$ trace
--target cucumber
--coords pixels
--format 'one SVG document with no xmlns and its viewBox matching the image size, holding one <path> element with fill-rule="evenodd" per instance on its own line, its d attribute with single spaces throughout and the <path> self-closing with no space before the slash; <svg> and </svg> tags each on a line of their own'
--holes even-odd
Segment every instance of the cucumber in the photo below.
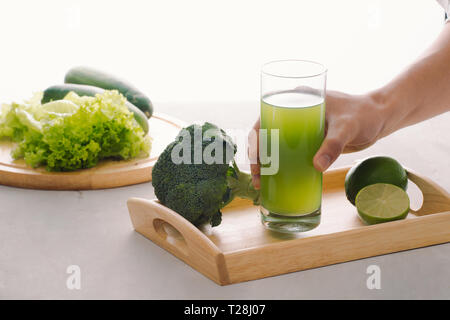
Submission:
<svg viewBox="0 0 450 320">
<path fill-rule="evenodd" d="M 104 90 L 100 88 L 92 86 L 87 85 L 71 84 L 63 84 L 61 85 L 56 85 L 48 87 L 45 91 L 41 102 L 45 103 L 56 100 L 60 100 L 64 98 L 68 93 L 72 91 L 81 96 L 95 96 L 96 94 L 100 94 L 104 92 Z M 126 101 L 126 105 L 133 114 L 135 119 L 142 128 L 147 135 L 149 127 L 148 125 L 148 121 L 146 117 L 142 111 L 128 101 Z"/>
<path fill-rule="evenodd" d="M 80 96 L 94 96 L 97 94 L 101 94 L 104 90 L 96 87 L 84 85 L 75 85 L 63 84 L 61 85 L 57 85 L 51 86 L 45 89 L 43 97 L 41 102 L 44 104 L 45 103 L 56 100 L 62 100 L 70 91 L 74 91 L 76 93 Z"/>
<path fill-rule="evenodd" d="M 91 68 L 79 66 L 81 67 L 75 67 L 71 69 L 66 73 L 64 81 L 65 83 L 89 85 L 109 90 L 116 89 L 125 96 L 128 101 L 137 107 L 149 118 L 153 115 L 153 105 L 148 97 L 129 83 L 106 73 Z"/>
</svg>

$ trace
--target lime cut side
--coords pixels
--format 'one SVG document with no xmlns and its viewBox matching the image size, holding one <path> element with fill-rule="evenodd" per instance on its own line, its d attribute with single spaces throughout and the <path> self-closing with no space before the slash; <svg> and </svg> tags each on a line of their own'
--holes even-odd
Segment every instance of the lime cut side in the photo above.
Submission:
<svg viewBox="0 0 450 320">
<path fill-rule="evenodd" d="M 359 214 L 362 219 L 369 224 L 374 224 L 396 220 L 403 219 L 408 215 L 410 203 L 407 193 L 401 188 L 391 184 L 377 183 L 365 187 L 359 191 L 356 197 L 355 203 Z"/>
</svg>

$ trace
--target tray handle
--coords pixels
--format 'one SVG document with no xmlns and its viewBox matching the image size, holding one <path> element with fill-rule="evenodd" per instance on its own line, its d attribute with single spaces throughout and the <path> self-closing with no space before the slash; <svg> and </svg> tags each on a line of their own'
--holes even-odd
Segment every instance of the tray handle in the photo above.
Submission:
<svg viewBox="0 0 450 320">
<path fill-rule="evenodd" d="M 430 214 L 440 212 L 450 211 L 450 196 L 448 192 L 430 179 L 426 177 L 422 176 L 411 170 L 407 169 L 408 178 L 418 186 L 421 191 L 423 195 L 423 202 L 421 207 L 417 210 L 411 210 L 411 212 L 418 216 L 421 216 Z"/>
<path fill-rule="evenodd" d="M 129 198 L 127 204 L 131 220 L 135 230 L 195 268 L 216 282 L 222 284 L 229 282 L 228 274 L 226 270 L 224 256 L 221 250 L 202 232 L 179 214 L 161 204 L 156 200 L 150 200 L 139 198 Z"/>
<path fill-rule="evenodd" d="M 162 205 L 156 200 L 150 200 L 139 198 L 130 198 L 127 203 L 133 225 L 135 230 L 155 240 L 165 248 L 170 248 L 181 256 L 190 256 L 194 248 L 200 247 L 210 253 L 220 253 L 220 251 L 210 239 L 193 225 L 180 215 L 168 208 Z"/>
</svg>

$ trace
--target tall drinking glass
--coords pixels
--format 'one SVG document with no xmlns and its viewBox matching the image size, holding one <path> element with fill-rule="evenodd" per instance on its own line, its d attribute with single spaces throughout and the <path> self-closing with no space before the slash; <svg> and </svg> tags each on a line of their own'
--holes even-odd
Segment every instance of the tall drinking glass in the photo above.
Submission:
<svg viewBox="0 0 450 320">
<path fill-rule="evenodd" d="M 326 69 L 323 65 L 312 61 L 296 60 L 283 60 L 266 63 L 262 68 L 261 79 L 261 115 L 259 145 L 259 155 L 261 166 L 261 218 L 264 225 L 271 230 L 287 233 L 304 232 L 319 226 L 321 215 L 322 181 L 322 173 L 316 170 L 313 165 L 313 157 L 324 139 L 325 117 Z"/>
</svg>

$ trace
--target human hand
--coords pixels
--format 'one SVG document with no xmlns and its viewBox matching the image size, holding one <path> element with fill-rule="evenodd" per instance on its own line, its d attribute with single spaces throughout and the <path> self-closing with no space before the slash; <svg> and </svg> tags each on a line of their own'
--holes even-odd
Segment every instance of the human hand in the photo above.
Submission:
<svg viewBox="0 0 450 320">
<path fill-rule="evenodd" d="M 326 99 L 326 114 L 325 139 L 313 159 L 313 164 L 316 169 L 323 172 L 336 160 L 341 153 L 353 152 L 365 149 L 377 141 L 381 137 L 385 124 L 385 117 L 380 106 L 371 95 L 351 95 L 335 91 L 328 91 Z M 260 119 L 258 119 L 254 125 L 248 137 L 248 153 L 251 164 L 252 181 L 255 188 L 259 190 L 260 184 L 260 168 L 258 160 L 259 148 L 258 136 L 259 138 Z"/>
</svg>

